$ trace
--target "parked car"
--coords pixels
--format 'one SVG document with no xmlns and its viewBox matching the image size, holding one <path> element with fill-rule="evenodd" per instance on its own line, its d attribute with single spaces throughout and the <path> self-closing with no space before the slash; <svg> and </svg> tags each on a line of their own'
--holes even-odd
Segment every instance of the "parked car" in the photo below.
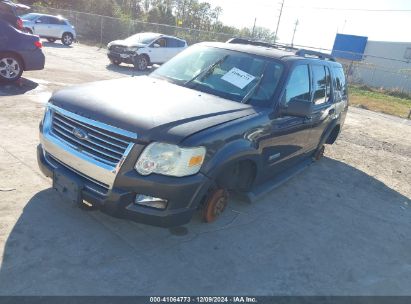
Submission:
<svg viewBox="0 0 411 304">
<path fill-rule="evenodd" d="M 14 27 L 20 30 L 24 29 L 23 28 L 23 24 L 22 20 L 18 15 L 17 9 L 19 8 L 24 9 L 28 9 L 30 8 L 24 5 L 14 3 L 8 0 L 0 0 L 0 20 L 6 21 Z"/>
<path fill-rule="evenodd" d="M 123 40 L 119 40 L 113 41 L 108 44 L 108 57 L 113 64 L 118 65 L 125 63 L 132 64 L 139 70 L 145 70 L 150 64 L 161 64 L 167 61 L 182 51 L 187 47 L 187 41 L 174 37 L 156 33 L 140 33 Z"/>
<path fill-rule="evenodd" d="M 51 97 L 40 126 L 40 144 L 38 148 L 38 162 L 43 173 L 53 179 L 53 186 L 63 197 L 82 206 L 97 207 L 106 212 L 152 225 L 173 226 L 188 223 L 196 210 L 201 209 L 205 222 L 214 221 L 226 207 L 229 193 L 235 192 L 250 200 L 254 200 L 289 178 L 316 159 L 320 159 L 324 152 L 324 145 L 335 143 L 344 123 L 348 106 L 347 86 L 342 66 L 329 55 L 305 50 L 288 50 L 276 45 L 267 47 L 255 46 L 251 40 L 247 45 L 232 43 L 201 43 L 187 49 L 147 76 L 105 81 L 64 89 Z"/>
<path fill-rule="evenodd" d="M 11 82 L 18 80 L 24 71 L 37 70 L 43 70 L 45 63 L 45 57 L 41 49 L 42 45 L 38 36 L 36 36 L 21 32 L 13 27 L 7 22 L 0 20 L 0 81 Z"/>
<path fill-rule="evenodd" d="M 26 32 L 37 35 L 43 38 L 45 38 L 50 42 L 54 42 L 59 39 L 64 45 L 69 46 L 75 41 L 76 37 L 76 32 L 74 26 L 72 26 L 68 20 L 60 16 L 56 16 L 34 13 L 29 13 L 21 17 L 23 21 L 23 26 Z"/>
</svg>

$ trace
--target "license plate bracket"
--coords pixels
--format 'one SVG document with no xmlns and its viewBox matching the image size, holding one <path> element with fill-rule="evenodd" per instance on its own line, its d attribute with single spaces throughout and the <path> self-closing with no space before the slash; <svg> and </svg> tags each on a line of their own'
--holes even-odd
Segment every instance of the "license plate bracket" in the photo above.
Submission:
<svg viewBox="0 0 411 304">
<path fill-rule="evenodd" d="M 53 188 L 59 193 L 61 197 L 70 202 L 76 204 L 80 204 L 82 200 L 81 193 L 82 188 L 79 182 L 73 178 L 68 178 L 63 172 L 55 171 L 53 178 Z"/>
</svg>

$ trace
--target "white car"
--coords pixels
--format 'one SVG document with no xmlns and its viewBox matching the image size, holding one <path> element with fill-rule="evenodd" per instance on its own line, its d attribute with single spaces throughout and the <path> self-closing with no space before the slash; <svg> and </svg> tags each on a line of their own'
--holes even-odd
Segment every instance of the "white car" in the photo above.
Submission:
<svg viewBox="0 0 411 304">
<path fill-rule="evenodd" d="M 108 57 L 113 64 L 118 65 L 125 63 L 133 64 L 139 70 L 145 70 L 149 65 L 156 64 L 161 64 L 167 61 L 182 51 L 187 47 L 187 42 L 182 39 L 157 33 L 141 33 L 131 36 L 124 40 L 119 40 L 113 41 L 108 44 Z"/>
<path fill-rule="evenodd" d="M 54 42 L 57 40 L 61 40 L 63 44 L 69 46 L 74 42 L 76 38 L 76 34 L 74 26 L 71 25 L 68 20 L 60 16 L 45 15 L 45 14 L 30 13 L 25 15 L 21 16 L 23 23 L 24 30 L 29 33 L 34 34 L 46 39 L 50 42 Z"/>
</svg>

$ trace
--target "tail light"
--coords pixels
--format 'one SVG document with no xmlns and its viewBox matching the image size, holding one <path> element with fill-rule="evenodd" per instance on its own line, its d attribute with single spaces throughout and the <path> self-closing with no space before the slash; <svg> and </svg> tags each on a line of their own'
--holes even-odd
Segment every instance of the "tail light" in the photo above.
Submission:
<svg viewBox="0 0 411 304">
<path fill-rule="evenodd" d="M 18 18 L 16 23 L 17 27 L 19 30 L 23 30 L 23 22 L 21 18 Z"/>
<path fill-rule="evenodd" d="M 34 43 L 35 47 L 39 48 L 40 50 L 42 47 L 42 43 L 39 41 L 35 41 Z"/>
</svg>

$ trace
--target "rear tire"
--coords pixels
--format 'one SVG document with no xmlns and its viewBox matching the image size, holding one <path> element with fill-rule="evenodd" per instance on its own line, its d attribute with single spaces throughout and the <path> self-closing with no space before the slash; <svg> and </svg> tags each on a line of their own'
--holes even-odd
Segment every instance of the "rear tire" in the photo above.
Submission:
<svg viewBox="0 0 411 304">
<path fill-rule="evenodd" d="M 61 40 L 64 45 L 69 46 L 74 42 L 74 38 L 72 34 L 70 33 L 64 33 Z"/>
<path fill-rule="evenodd" d="M 20 58 L 17 56 L 13 54 L 0 54 L 0 81 L 9 82 L 13 82 L 19 79 L 21 76 L 23 72 L 23 64 Z"/>
<path fill-rule="evenodd" d="M 53 43 L 57 40 L 54 38 L 47 38 L 48 42 Z"/>
</svg>

